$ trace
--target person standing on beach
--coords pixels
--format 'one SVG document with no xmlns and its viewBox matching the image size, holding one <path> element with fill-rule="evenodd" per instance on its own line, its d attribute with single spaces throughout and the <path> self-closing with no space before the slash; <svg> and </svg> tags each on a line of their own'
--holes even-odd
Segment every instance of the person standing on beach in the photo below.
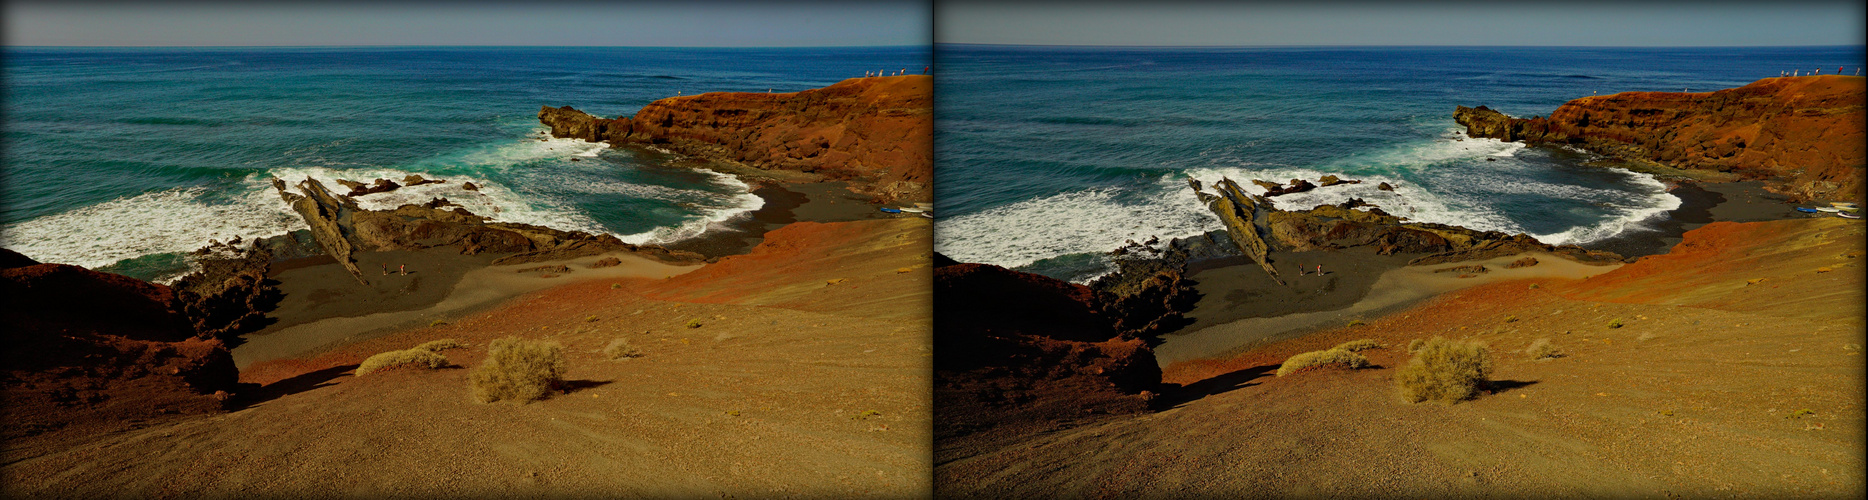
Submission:
<svg viewBox="0 0 1868 500">
<path fill-rule="evenodd" d="M 924 66 L 923 70 L 922 75 L 927 75 L 929 70 L 932 66 Z"/>
<path fill-rule="evenodd" d="M 1321 265 L 1317 265 L 1316 268 L 1315 275 L 1316 273 L 1319 277 L 1323 274 L 1321 270 Z"/>
<path fill-rule="evenodd" d="M 407 275 L 406 269 L 406 265 L 399 265 L 399 274 L 402 275 Z"/>
</svg>

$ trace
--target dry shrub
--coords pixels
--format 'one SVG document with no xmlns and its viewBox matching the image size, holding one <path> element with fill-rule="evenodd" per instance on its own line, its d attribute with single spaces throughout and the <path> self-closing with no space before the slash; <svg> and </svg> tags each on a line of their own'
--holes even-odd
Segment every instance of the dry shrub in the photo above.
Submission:
<svg viewBox="0 0 1868 500">
<path fill-rule="evenodd" d="M 1353 369 L 1363 368 L 1369 365 L 1367 358 L 1357 353 L 1335 348 L 1326 350 L 1301 353 L 1286 360 L 1276 373 L 1280 377 L 1310 368 L 1334 364 L 1338 364 Z"/>
<path fill-rule="evenodd" d="M 412 349 L 433 352 L 438 352 L 449 349 L 464 348 L 468 346 L 456 339 L 440 339 L 438 340 L 430 341 L 417 346 Z"/>
<path fill-rule="evenodd" d="M 355 376 L 362 376 L 377 370 L 399 366 L 410 365 L 422 366 L 431 369 L 437 369 L 448 365 L 448 360 L 440 354 L 428 350 L 418 349 L 403 350 L 383 352 L 372 356 L 363 361 L 355 371 Z"/>
<path fill-rule="evenodd" d="M 1530 344 L 1524 351 L 1532 360 L 1561 357 L 1562 353 L 1551 342 L 1549 338 L 1540 338 Z"/>
<path fill-rule="evenodd" d="M 1360 339 L 1342 343 L 1332 348 L 1346 351 L 1355 352 L 1370 349 L 1380 348 L 1381 346 L 1375 339 Z"/>
<path fill-rule="evenodd" d="M 542 399 L 562 384 L 566 366 L 562 345 L 555 342 L 526 340 L 516 337 L 507 337 L 489 342 L 487 359 L 470 374 L 471 386 L 476 400 L 487 403 L 503 400 L 529 401 Z"/>
<path fill-rule="evenodd" d="M 624 358 L 630 358 L 639 357 L 643 355 L 641 351 L 635 347 L 624 338 L 619 337 L 611 341 L 603 347 L 602 352 L 607 358 L 612 360 Z"/>
<path fill-rule="evenodd" d="M 1424 344 L 1424 339 L 1412 339 L 1407 346 L 1407 351 L 1411 354 L 1417 353 Z"/>
<path fill-rule="evenodd" d="M 1395 377 L 1403 399 L 1416 403 L 1429 400 L 1451 403 L 1473 397 L 1492 371 L 1489 349 L 1479 342 L 1450 341 L 1440 337 L 1435 337 L 1423 342 L 1415 356 L 1397 372 Z"/>
</svg>

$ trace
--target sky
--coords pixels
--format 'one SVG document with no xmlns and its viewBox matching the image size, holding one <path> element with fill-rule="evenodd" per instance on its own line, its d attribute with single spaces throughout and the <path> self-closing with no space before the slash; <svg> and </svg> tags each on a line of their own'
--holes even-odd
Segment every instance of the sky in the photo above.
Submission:
<svg viewBox="0 0 1868 500">
<path fill-rule="evenodd" d="M 1604 1 L 1568 2 L 1446 1 L 1432 2 L 1358 2 L 1341 0 L 1159 3 L 943 0 L 935 3 L 937 43 L 1054 45 L 1195 46 L 1332 45 L 1627 46 L 1787 46 L 1864 44 L 1864 9 L 1861 0 L 1837 1 L 1771 2 Z"/>
<path fill-rule="evenodd" d="M 579 1 L 535 2 L 382 2 L 344 1 L 251 3 L 219 1 L 185 3 L 109 1 L 6 1 L 4 13 L 4 43 L 17 46 L 294 46 L 451 45 L 615 46 L 714 47 L 877 46 L 926 45 L 930 42 L 931 6 L 925 1 L 871 1 L 837 0 L 766 2 Z"/>
</svg>

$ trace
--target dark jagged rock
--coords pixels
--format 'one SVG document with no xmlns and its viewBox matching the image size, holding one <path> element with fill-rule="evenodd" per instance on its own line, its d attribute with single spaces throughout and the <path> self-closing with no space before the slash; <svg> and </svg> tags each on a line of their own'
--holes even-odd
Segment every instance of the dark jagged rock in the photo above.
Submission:
<svg viewBox="0 0 1868 500">
<path fill-rule="evenodd" d="M 472 191 L 477 191 L 481 188 L 479 186 L 471 182 L 464 182 L 462 185 L 462 189 Z"/>
<path fill-rule="evenodd" d="M 1099 306 L 1110 317 L 1114 330 L 1128 338 L 1146 338 L 1177 329 L 1187 323 L 1183 313 L 1191 311 L 1200 296 L 1184 278 L 1188 259 L 1185 249 L 1170 245 L 1166 249 L 1158 250 L 1151 246 L 1159 241 L 1151 238 L 1147 244 L 1136 243 L 1112 252 L 1117 270 L 1093 281 L 1088 286 L 1096 292 Z"/>
<path fill-rule="evenodd" d="M 325 251 L 350 273 L 361 284 L 368 285 L 353 256 L 354 247 L 351 243 L 345 227 L 340 221 L 348 219 L 348 215 L 360 210 L 353 201 L 346 198 L 339 198 L 314 179 L 308 177 L 297 185 L 304 195 L 287 192 L 285 182 L 274 177 L 272 184 L 282 197 L 307 223 L 311 230 L 311 235 Z"/>
<path fill-rule="evenodd" d="M 1230 239 L 1235 243 L 1243 254 L 1259 264 L 1275 282 L 1284 284 L 1276 270 L 1269 261 L 1269 247 L 1260 236 L 1258 227 L 1254 222 L 1259 205 L 1264 204 L 1263 198 L 1244 193 L 1235 182 L 1225 178 L 1213 185 L 1217 194 L 1208 194 L 1202 191 L 1199 181 L 1190 178 L 1189 183 L 1196 195 L 1222 222 Z"/>
<path fill-rule="evenodd" d="M 403 187 L 410 187 L 428 184 L 446 183 L 446 180 L 432 179 L 427 179 L 418 174 L 412 174 L 405 176 L 402 183 Z"/>
<path fill-rule="evenodd" d="M 352 189 L 345 196 L 354 198 L 365 195 L 392 191 L 406 187 L 391 180 L 378 178 L 374 180 L 372 184 L 366 186 L 358 182 L 339 179 L 337 182 Z M 419 179 L 419 176 L 411 176 Z"/>
<path fill-rule="evenodd" d="M 617 266 L 621 264 L 621 259 L 614 257 L 610 257 L 601 259 L 589 265 L 588 267 L 593 269 L 611 267 Z"/>
<path fill-rule="evenodd" d="M 1385 182 L 1383 182 L 1378 184 L 1377 189 L 1379 190 L 1392 192 L 1395 189 L 1391 185 Z"/>
<path fill-rule="evenodd" d="M 1552 252 L 1583 263 L 1604 264 L 1620 261 L 1621 257 L 1610 252 L 1585 250 L 1574 246 L 1553 246 L 1541 243 L 1527 235 L 1475 230 L 1442 224 L 1409 222 L 1376 209 L 1365 211 L 1355 209 L 1368 203 L 1353 199 L 1337 205 L 1326 205 L 1303 211 L 1287 211 L 1265 206 L 1236 190 L 1236 185 L 1224 178 L 1214 185 L 1221 195 L 1202 193 L 1199 181 L 1190 179 L 1189 184 L 1221 221 L 1243 254 L 1260 263 L 1276 279 L 1276 271 L 1269 266 L 1267 256 L 1273 247 L 1282 251 L 1304 251 L 1371 246 L 1380 254 L 1409 253 L 1430 254 L 1411 261 L 1412 266 L 1496 257 L 1532 251 Z M 1261 237 L 1257 225 L 1261 221 L 1269 238 Z M 1254 217 L 1260 210 L 1264 216 Z"/>
<path fill-rule="evenodd" d="M 1864 185 L 1864 99 L 1868 94 L 1862 77 L 1816 76 L 1810 77 L 1768 78 L 1737 88 L 1705 93 L 1633 92 L 1578 98 L 1562 105 L 1545 118 L 1515 119 L 1482 106 L 1477 108 L 1455 107 L 1454 120 L 1467 128 L 1467 136 L 1533 143 L 1564 144 L 1638 163 L 1660 164 L 1675 168 L 1739 173 L 1746 177 L 1775 179 L 1771 187 L 1798 200 L 1825 199 L 1862 201 Z"/>
<path fill-rule="evenodd" d="M 493 265 L 502 265 L 574 258 L 619 251 L 630 252 L 669 263 L 694 263 L 706 260 L 701 254 L 625 243 L 611 235 L 595 235 L 526 224 L 494 222 L 456 206 L 444 211 L 433 201 L 423 205 L 405 204 L 393 210 L 363 210 L 348 198 L 332 195 L 315 180 L 309 178 L 299 184 L 302 195 L 287 192 L 282 181 L 274 180 L 275 186 L 312 227 L 312 236 L 333 256 L 362 282 L 362 276 L 350 254 L 359 251 L 413 250 L 453 245 L 469 256 L 484 252 L 513 254 L 494 260 Z"/>
<path fill-rule="evenodd" d="M 241 248 L 229 243 L 217 243 L 193 252 L 191 256 L 200 269 L 181 278 L 171 285 L 185 305 L 185 309 L 198 333 L 233 344 L 239 341 L 239 335 L 259 330 L 268 323 L 265 314 L 275 308 L 283 296 L 268 277 L 273 256 L 262 241 L 256 241 L 250 247 Z"/>
<path fill-rule="evenodd" d="M 1361 180 L 1344 180 L 1334 175 L 1323 175 L 1318 182 L 1318 187 L 1326 187 L 1341 184 L 1358 184 L 1362 182 Z"/>
</svg>

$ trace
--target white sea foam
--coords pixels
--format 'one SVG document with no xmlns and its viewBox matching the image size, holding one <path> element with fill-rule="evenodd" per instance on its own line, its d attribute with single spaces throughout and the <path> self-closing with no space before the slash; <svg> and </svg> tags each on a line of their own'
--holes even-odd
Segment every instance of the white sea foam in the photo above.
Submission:
<svg viewBox="0 0 1868 500">
<path fill-rule="evenodd" d="M 302 219 L 286 207 L 270 190 L 244 190 L 227 201 L 211 201 L 207 187 L 193 187 L 158 191 L 119 199 L 10 225 L 0 231 L 0 244 L 42 262 L 69 264 L 92 268 L 113 264 L 121 260 L 154 254 L 188 252 L 206 245 L 211 238 L 226 241 L 238 235 L 248 240 L 280 234 L 306 227 Z"/>
<path fill-rule="evenodd" d="M 1162 190 L 1157 186 L 1143 186 L 1140 193 L 1111 188 L 1074 191 L 1016 203 L 971 214 L 938 219 L 936 223 L 936 250 L 959 261 L 1018 267 L 1058 255 L 1107 252 L 1122 245 L 1127 240 L 1143 241 L 1153 235 L 1165 239 L 1195 235 L 1222 227 L 1184 185 L 1178 190 Z"/>
<path fill-rule="evenodd" d="M 618 235 L 619 239 L 632 244 L 658 244 L 674 242 L 698 236 L 720 224 L 764 207 L 764 200 L 750 192 L 750 186 L 733 176 L 706 169 L 695 169 L 710 175 L 713 182 L 732 189 L 736 194 L 732 195 L 723 207 L 706 211 L 698 215 L 689 217 L 679 226 L 657 228 L 653 230 L 629 235 Z"/>
<path fill-rule="evenodd" d="M 1648 175 L 1617 168 L 1611 170 L 1628 176 L 1646 194 L 1632 204 L 1613 206 L 1618 215 L 1589 226 L 1577 226 L 1565 231 L 1549 234 L 1536 234 L 1532 236 L 1543 242 L 1551 244 L 1579 244 L 1609 238 L 1635 228 L 1640 224 L 1680 207 L 1682 202 L 1679 198 L 1667 192 L 1665 184 Z"/>
</svg>

